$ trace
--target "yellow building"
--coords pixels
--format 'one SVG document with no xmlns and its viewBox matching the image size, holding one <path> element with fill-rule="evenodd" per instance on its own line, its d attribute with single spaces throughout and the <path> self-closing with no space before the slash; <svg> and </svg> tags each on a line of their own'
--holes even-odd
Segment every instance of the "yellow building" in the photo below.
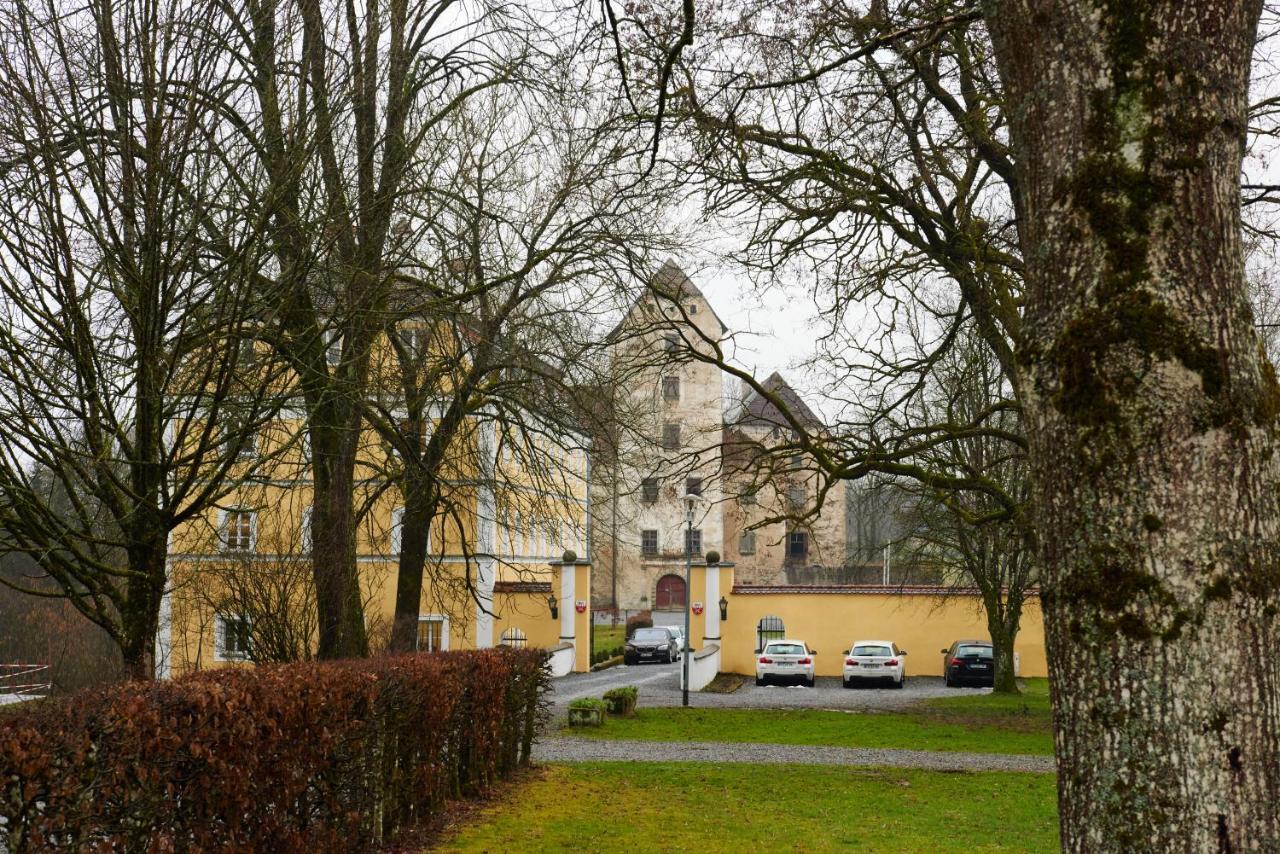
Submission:
<svg viewBox="0 0 1280 854">
<path fill-rule="evenodd" d="M 565 553 L 588 554 L 589 466 L 588 442 L 578 434 L 549 437 L 544 429 L 525 431 L 487 415 L 473 416 L 442 469 L 449 508 L 431 523 L 417 636 L 419 650 L 483 648 L 504 645 L 558 648 L 556 669 L 586 669 L 589 663 L 588 632 L 589 564 L 584 560 L 564 564 Z M 276 661 L 310 657 L 318 641 L 311 554 L 312 483 L 303 413 L 286 407 L 257 431 L 232 472 L 237 487 L 216 506 L 174 530 L 170 540 L 169 588 L 162 607 L 156 659 L 158 675 L 166 676 L 251 661 Z M 371 427 L 361 437 L 355 488 L 358 528 L 356 556 L 371 647 L 376 650 L 388 641 L 394 608 L 404 502 L 391 476 L 395 463 L 391 449 Z M 374 357 L 374 382 L 393 356 L 385 341 Z"/>
</svg>

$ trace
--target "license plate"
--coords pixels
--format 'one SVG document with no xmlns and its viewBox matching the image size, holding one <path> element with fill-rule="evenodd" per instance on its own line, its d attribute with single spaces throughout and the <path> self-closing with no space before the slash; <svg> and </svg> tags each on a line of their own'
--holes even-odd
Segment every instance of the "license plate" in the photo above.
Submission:
<svg viewBox="0 0 1280 854">
<path fill-rule="evenodd" d="M 880 666 L 880 665 L 873 663 L 865 663 L 861 664 L 861 668 L 876 668 Z"/>
<path fill-rule="evenodd" d="M 794 664 L 791 662 L 784 662 L 780 661 L 775 664 L 780 667 L 788 667 Z"/>
<path fill-rule="evenodd" d="M 974 669 L 981 670 L 985 670 L 989 668 L 989 665 L 985 664 L 974 664 L 970 666 Z"/>
</svg>

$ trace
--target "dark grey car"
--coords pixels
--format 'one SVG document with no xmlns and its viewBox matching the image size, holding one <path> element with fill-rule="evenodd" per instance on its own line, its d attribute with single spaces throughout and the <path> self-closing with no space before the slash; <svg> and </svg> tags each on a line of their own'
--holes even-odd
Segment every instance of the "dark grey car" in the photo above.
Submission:
<svg viewBox="0 0 1280 854">
<path fill-rule="evenodd" d="M 668 663 L 676 660 L 678 648 L 674 633 L 665 627 L 638 628 L 627 642 L 624 651 L 624 664 L 631 665 L 646 661 L 659 661 Z"/>
</svg>

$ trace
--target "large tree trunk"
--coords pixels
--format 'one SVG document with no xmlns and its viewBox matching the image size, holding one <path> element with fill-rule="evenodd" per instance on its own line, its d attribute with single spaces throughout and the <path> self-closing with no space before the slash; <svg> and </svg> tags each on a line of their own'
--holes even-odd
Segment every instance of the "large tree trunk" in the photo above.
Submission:
<svg viewBox="0 0 1280 854">
<path fill-rule="evenodd" d="M 1280 710 L 1277 706 L 1278 519 L 1275 428 L 1280 392 L 1252 328 L 1242 267 L 1239 188 L 1251 53 L 1261 1 L 1130 3 L 1072 0 L 986 0 L 984 6 L 1006 92 L 1011 137 L 1018 159 L 1021 241 L 1027 264 L 1027 341 L 1020 357 L 1034 473 L 1055 723 L 1062 839 L 1065 850 L 1188 851 L 1280 850 Z"/>
<path fill-rule="evenodd" d="M 132 574 L 128 581 L 127 598 L 120 614 L 120 645 L 126 676 L 132 680 L 150 680 L 155 678 L 155 645 L 157 637 L 160 607 L 166 585 L 167 530 L 155 525 L 158 537 L 131 545 L 127 550 L 128 564 Z"/>
<path fill-rule="evenodd" d="M 324 415 L 315 414 L 309 430 L 312 442 L 314 489 L 312 520 L 313 567 L 318 617 L 318 659 L 362 657 L 369 653 L 357 564 L 355 540 L 354 479 L 359 424 L 334 426 L 323 423 Z"/>
<path fill-rule="evenodd" d="M 417 642 L 417 626 L 421 608 L 424 572 L 429 542 L 429 527 L 435 511 L 434 491 L 415 484 L 407 489 L 400 533 L 400 550 L 397 581 L 397 591 L 390 647 L 393 651 L 407 652 L 415 650 Z"/>
<path fill-rule="evenodd" d="M 992 641 L 995 669 L 993 687 L 994 693 L 1020 694 L 1016 681 L 1014 667 L 1014 645 L 1019 628 L 1021 608 L 1020 604 L 1001 603 L 997 600 L 996 604 L 986 607 L 988 628 Z"/>
</svg>

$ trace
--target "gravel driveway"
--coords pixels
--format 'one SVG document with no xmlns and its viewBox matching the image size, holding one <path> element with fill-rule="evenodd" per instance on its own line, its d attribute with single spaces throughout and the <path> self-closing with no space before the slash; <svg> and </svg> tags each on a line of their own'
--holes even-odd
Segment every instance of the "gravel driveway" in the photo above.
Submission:
<svg viewBox="0 0 1280 854">
<path fill-rule="evenodd" d="M 947 771 L 976 771 L 980 770 L 1050 772 L 1054 770 L 1054 757 L 996 754 L 771 744 L 712 742 L 667 742 L 561 737 L 543 737 L 536 742 L 533 753 L 534 760 L 544 762 L 637 761 L 644 762 L 689 762 L 858 766 L 876 766 Z"/>
<path fill-rule="evenodd" d="M 750 678 L 735 692 L 728 694 L 690 693 L 690 705 L 702 708 L 805 708 L 867 710 L 900 710 L 927 698 L 961 695 L 967 693 L 991 693 L 989 688 L 946 688 L 942 677 L 908 677 L 904 688 L 900 690 L 887 687 L 863 687 L 844 689 L 839 678 L 818 677 L 814 688 L 799 686 L 756 686 Z M 644 707 L 665 707 L 682 705 L 679 684 L 679 663 L 615 667 L 595 673 L 570 675 L 553 681 L 552 703 L 560 710 L 571 700 L 581 697 L 598 697 L 610 688 L 634 684 L 639 692 L 639 706 Z"/>
</svg>

